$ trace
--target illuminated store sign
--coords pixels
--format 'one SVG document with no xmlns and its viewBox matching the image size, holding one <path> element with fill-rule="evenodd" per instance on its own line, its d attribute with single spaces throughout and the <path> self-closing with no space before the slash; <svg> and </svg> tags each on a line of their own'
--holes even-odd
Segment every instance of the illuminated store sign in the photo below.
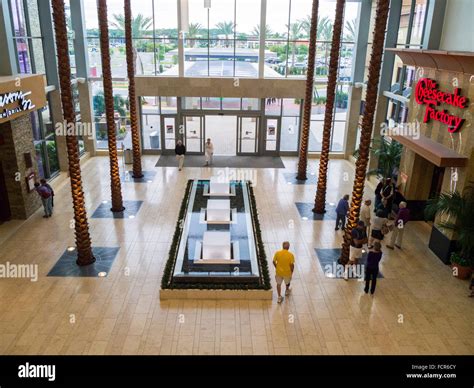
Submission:
<svg viewBox="0 0 474 388">
<path fill-rule="evenodd" d="M 4 119 L 16 114 L 16 113 L 33 110 L 35 109 L 35 105 L 33 103 L 28 97 L 32 93 L 31 91 L 25 92 L 20 91 L 10 92 L 11 93 L 0 94 L 0 108 L 4 109 L 0 111 L 0 119 Z M 11 108 L 7 108 L 8 105 L 14 104 L 15 102 L 16 106 Z"/>
<path fill-rule="evenodd" d="M 448 125 L 448 130 L 450 133 L 454 133 L 460 130 L 465 120 L 462 118 L 451 114 L 446 110 L 438 110 L 435 108 L 441 104 L 447 104 L 457 108 L 465 109 L 468 103 L 468 99 L 461 95 L 461 88 L 455 88 L 453 93 L 445 92 L 439 90 L 436 81 L 428 78 L 421 78 L 416 85 L 415 95 L 416 103 L 426 105 L 426 107 L 423 122 L 428 123 L 431 119 Z"/>
</svg>

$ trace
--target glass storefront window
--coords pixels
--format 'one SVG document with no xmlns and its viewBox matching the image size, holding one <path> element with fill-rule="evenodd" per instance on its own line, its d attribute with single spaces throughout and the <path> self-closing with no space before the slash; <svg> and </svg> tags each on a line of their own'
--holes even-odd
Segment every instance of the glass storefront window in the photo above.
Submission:
<svg viewBox="0 0 474 388">
<path fill-rule="evenodd" d="M 298 149 L 299 127 L 299 117 L 282 117 L 281 124 L 281 130 L 280 151 L 289 152 L 296 152 Z"/>
<path fill-rule="evenodd" d="M 168 114 L 177 113 L 177 98 L 175 97 L 161 97 L 161 113 L 164 114 Z"/>
</svg>

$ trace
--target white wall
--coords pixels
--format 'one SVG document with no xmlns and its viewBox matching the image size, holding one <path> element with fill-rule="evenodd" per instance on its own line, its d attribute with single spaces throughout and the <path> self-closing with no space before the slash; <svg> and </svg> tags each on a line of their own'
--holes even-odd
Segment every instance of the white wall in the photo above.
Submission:
<svg viewBox="0 0 474 388">
<path fill-rule="evenodd" d="M 459 51 L 469 51 L 474 52 L 474 0 L 447 0 L 443 29 L 441 38 L 440 49 L 442 50 Z"/>
</svg>

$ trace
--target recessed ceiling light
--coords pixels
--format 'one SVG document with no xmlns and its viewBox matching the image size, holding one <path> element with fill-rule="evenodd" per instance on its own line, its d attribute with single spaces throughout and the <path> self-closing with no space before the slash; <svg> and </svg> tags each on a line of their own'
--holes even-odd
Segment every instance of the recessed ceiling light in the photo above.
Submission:
<svg viewBox="0 0 474 388">
<path fill-rule="evenodd" d="M 308 217 L 302 217 L 303 220 L 308 220 Z"/>
<path fill-rule="evenodd" d="M 149 180 L 146 182 L 151 183 L 152 183 L 152 180 Z"/>
<path fill-rule="evenodd" d="M 334 206 L 336 204 L 331 202 L 329 204 L 330 206 Z"/>
<path fill-rule="evenodd" d="M 99 272 L 98 275 L 98 277 L 106 277 L 107 276 L 107 272 Z"/>
<path fill-rule="evenodd" d="M 292 185 L 292 182 L 287 182 L 288 185 Z"/>
<path fill-rule="evenodd" d="M 133 215 L 129 215 L 128 217 L 129 219 L 133 219 L 136 217 Z"/>
<path fill-rule="evenodd" d="M 105 200 L 101 202 L 104 204 L 107 204 L 108 202 L 109 201 Z"/>
</svg>

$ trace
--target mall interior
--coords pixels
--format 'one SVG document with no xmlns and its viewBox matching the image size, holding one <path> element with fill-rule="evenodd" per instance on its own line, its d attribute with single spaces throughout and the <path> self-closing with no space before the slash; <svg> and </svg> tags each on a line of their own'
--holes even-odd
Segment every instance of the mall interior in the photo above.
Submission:
<svg viewBox="0 0 474 388">
<path fill-rule="evenodd" d="M 470 137 L 474 110 L 474 0 L 319 0 L 316 21 L 312 0 L 131 0 L 131 21 L 122 0 L 0 0 L 0 321 L 0 355 L 474 355 L 474 300 L 471 296 L 474 227 L 474 136 Z M 359 218 L 361 200 L 371 199 L 371 226 L 377 218 L 396 219 L 405 204 L 410 220 L 402 224 L 403 238 L 394 246 L 383 231 L 376 293 L 364 292 L 364 275 L 355 270 L 347 280 L 343 257 Z M 278 301 L 274 255 L 287 240 L 295 259 L 290 293 Z M 337 206 L 346 194 L 350 197 L 346 230 L 335 230 Z M 180 140 L 185 146 L 184 167 L 179 168 L 175 147 Z M 382 218 L 376 206 L 388 206 L 384 188 L 388 187 L 393 207 Z M 55 196 L 46 198 L 35 184 L 45 179 Z M 323 190 L 323 212 L 314 212 L 315 196 Z M 372 248 L 364 245 L 359 263 L 362 271 Z M 326 185 L 321 185 L 321 171 L 326 167 Z M 207 139 L 211 139 L 214 154 L 210 156 Z"/>
</svg>

